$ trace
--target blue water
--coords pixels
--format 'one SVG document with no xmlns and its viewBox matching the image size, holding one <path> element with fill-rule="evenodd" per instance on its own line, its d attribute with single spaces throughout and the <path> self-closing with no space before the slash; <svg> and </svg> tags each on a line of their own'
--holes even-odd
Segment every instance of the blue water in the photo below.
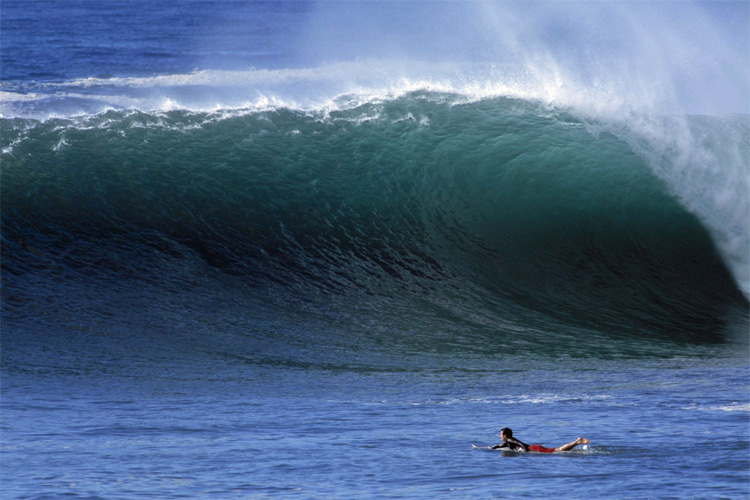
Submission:
<svg viewBox="0 0 750 500">
<path fill-rule="evenodd" d="M 746 61 L 749 3 L 592 3 L 168 2 L 4 1 L 0 20 L 2 243 L 0 422 L 0 497 L 5 498 L 541 498 L 750 498 L 750 236 L 750 62 Z M 564 454 L 509 453 L 475 448 L 499 443 L 499 429 L 508 426 L 522 441 L 556 447 L 583 435 L 593 443 Z"/>
</svg>

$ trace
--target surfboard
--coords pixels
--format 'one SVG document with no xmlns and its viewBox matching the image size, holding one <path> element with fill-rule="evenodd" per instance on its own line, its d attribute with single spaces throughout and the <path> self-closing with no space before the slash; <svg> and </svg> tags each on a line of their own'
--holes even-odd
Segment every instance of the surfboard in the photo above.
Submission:
<svg viewBox="0 0 750 500">
<path fill-rule="evenodd" d="M 490 451 L 495 452 L 495 451 L 499 452 L 510 453 L 528 453 L 521 450 L 512 450 L 508 448 L 494 448 L 491 446 L 482 446 L 476 445 L 472 443 L 472 448 L 478 450 Z"/>
<path fill-rule="evenodd" d="M 486 450 L 495 451 L 492 446 L 482 446 L 476 445 L 472 443 L 472 448 L 475 449 Z M 508 451 L 507 447 L 506 449 L 504 449 L 502 450 Z"/>
</svg>

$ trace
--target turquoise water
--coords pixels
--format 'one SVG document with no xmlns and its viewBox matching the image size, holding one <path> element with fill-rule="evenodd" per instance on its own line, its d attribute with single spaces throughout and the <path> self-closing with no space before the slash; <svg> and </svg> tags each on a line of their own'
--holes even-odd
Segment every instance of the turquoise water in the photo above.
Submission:
<svg viewBox="0 0 750 500">
<path fill-rule="evenodd" d="M 678 14 L 666 4 L 363 3 L 163 2 L 3 2 L 0 122 L 2 207 L 2 289 L 0 483 L 3 498 L 562 498 L 741 498 L 750 496 L 750 372 L 748 338 L 750 126 L 744 54 L 748 4 L 683 3 Z M 496 444 L 506 425 L 524 442 L 557 447 L 582 435 L 593 442 L 566 454 L 507 453 L 471 448 Z M 703 71 L 689 71 L 678 63 L 688 53 L 695 67 L 724 69 L 722 81 L 707 85 Z M 666 49 L 644 26 L 671 37 Z"/>
</svg>

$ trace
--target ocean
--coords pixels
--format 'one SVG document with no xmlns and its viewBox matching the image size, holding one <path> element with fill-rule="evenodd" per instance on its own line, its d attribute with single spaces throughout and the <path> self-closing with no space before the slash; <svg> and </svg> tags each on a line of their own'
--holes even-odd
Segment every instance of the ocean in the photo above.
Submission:
<svg viewBox="0 0 750 500">
<path fill-rule="evenodd" d="M 0 148 L 2 304 L 0 344 L 0 498 L 7 499 L 279 498 L 750 498 L 750 2 L 252 2 L 225 0 L 4 0 L 0 14 Z M 491 450 L 504 426 L 525 442 L 555 447 L 584 436 L 592 443 L 552 455 Z"/>
</svg>

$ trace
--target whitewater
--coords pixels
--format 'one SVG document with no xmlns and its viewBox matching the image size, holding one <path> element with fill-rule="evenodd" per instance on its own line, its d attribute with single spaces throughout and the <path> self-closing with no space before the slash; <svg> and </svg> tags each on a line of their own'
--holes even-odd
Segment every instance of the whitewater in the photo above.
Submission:
<svg viewBox="0 0 750 500">
<path fill-rule="evenodd" d="M 750 494 L 749 471 L 750 115 L 747 2 L 529 2 L 177 2 L 41 0 L 3 3 L 0 99 L 0 187 L 2 191 L 2 415 L 0 419 L 0 482 L 8 498 L 173 498 L 335 498 L 540 497 L 554 489 L 561 498 L 741 497 Z M 470 447 L 496 444 L 505 425 L 525 442 L 556 446 L 582 435 L 593 444 L 562 455 L 504 454 Z"/>
</svg>

